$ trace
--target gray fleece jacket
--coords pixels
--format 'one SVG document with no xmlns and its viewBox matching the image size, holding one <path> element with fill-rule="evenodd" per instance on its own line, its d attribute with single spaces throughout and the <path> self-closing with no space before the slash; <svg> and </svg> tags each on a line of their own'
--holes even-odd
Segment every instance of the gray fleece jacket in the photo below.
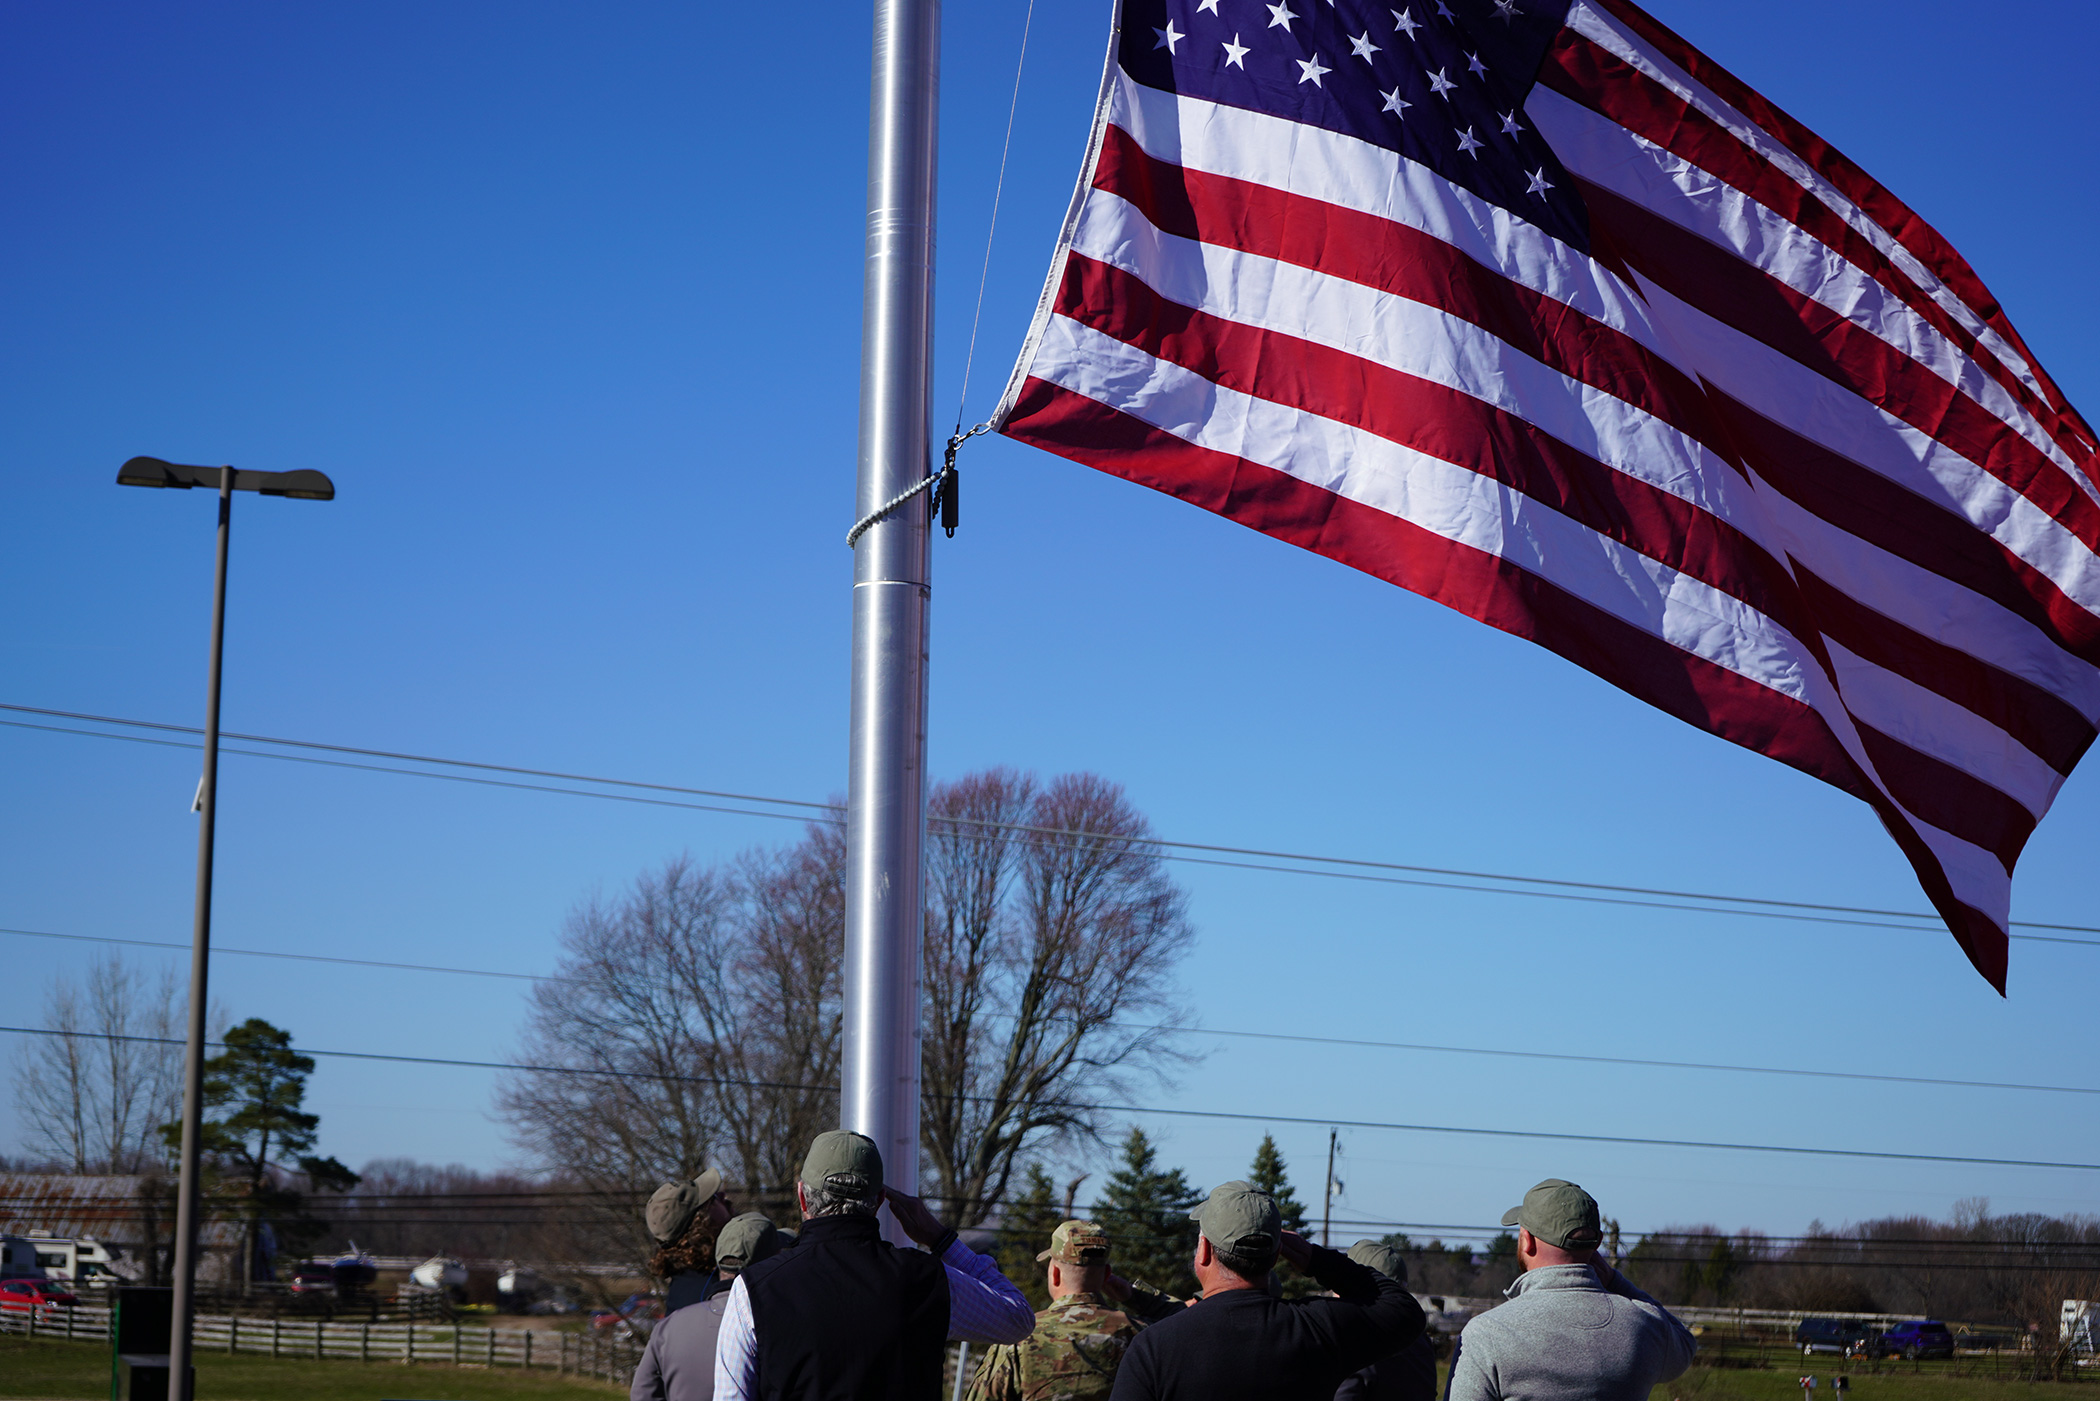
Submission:
<svg viewBox="0 0 2100 1401">
<path fill-rule="evenodd" d="M 1472 1319 L 1463 1329 L 1452 1365 L 1448 1401 L 1646 1401 L 1653 1386 L 1677 1377 L 1690 1366 L 1696 1345 L 1689 1331 L 1662 1306 L 1613 1270 L 1608 1287 L 1588 1265 L 1559 1265 L 1531 1270 L 1510 1287 L 1510 1301 Z"/>
</svg>

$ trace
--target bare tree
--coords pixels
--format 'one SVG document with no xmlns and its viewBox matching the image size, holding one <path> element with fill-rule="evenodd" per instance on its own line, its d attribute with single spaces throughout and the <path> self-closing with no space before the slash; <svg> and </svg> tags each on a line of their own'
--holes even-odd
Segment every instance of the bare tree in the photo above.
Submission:
<svg viewBox="0 0 2100 1401">
<path fill-rule="evenodd" d="M 1191 940 L 1184 893 L 1167 877 L 1148 822 L 1118 786 L 1093 774 L 1065 774 L 1040 787 L 1031 776 L 999 768 L 935 787 L 930 799 L 927 927 L 924 944 L 923 1145 L 942 1210 L 961 1227 L 980 1224 L 1003 1200 L 1023 1151 L 1064 1139 L 1094 1137 L 1100 1125 L 1090 1102 L 1124 1092 L 1134 1078 L 1158 1075 L 1173 1058 L 1166 1039 L 1183 1015 L 1173 999 L 1173 967 Z"/>
<path fill-rule="evenodd" d="M 46 1025 L 58 1035 L 36 1038 L 23 1052 L 17 1075 L 17 1102 L 33 1134 L 49 1152 L 78 1172 L 134 1173 L 162 1166 L 165 1156 L 158 1129 L 179 1114 L 181 1047 L 167 1044 L 179 1037 L 178 982 L 170 971 L 152 977 L 112 953 L 92 964 L 82 985 L 62 975 L 55 979 L 46 998 Z"/>
<path fill-rule="evenodd" d="M 562 934 L 563 956 L 554 977 L 535 986 L 522 1059 L 550 1073 L 518 1072 L 506 1077 L 497 1094 L 517 1140 L 542 1162 L 575 1178 L 595 1199 L 604 1229 L 638 1255 L 643 1250 L 636 1192 L 703 1167 L 721 1138 L 712 1084 L 714 1033 L 721 972 L 734 946 L 735 894 L 722 874 L 680 857 L 638 878 L 628 895 L 614 903 L 595 897 L 571 914 Z"/>
<path fill-rule="evenodd" d="M 584 1186 L 599 1207 L 591 1250 L 646 1254 L 638 1208 L 655 1184 L 714 1165 L 775 1211 L 792 1201 L 792 1181 L 808 1139 L 837 1121 L 843 901 L 841 836 L 829 826 L 813 825 L 802 842 L 781 852 L 748 854 L 730 870 L 703 867 L 682 856 L 645 875 L 619 901 L 592 900 L 570 916 L 556 977 L 537 986 L 528 1020 L 523 1059 L 548 1070 L 514 1073 L 498 1093 L 515 1137 L 545 1167 Z"/>
</svg>

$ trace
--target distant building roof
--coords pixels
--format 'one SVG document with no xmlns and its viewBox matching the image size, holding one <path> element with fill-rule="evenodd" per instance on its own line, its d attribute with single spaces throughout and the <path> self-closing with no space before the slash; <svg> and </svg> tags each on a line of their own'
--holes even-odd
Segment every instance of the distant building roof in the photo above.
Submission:
<svg viewBox="0 0 2100 1401">
<path fill-rule="evenodd" d="M 165 1242 L 173 1233 L 172 1184 L 162 1184 L 160 1201 L 150 1201 L 147 1194 L 153 1180 L 139 1175 L 87 1175 L 0 1173 L 0 1232 L 25 1236 L 32 1230 L 63 1238 L 92 1237 L 110 1246 L 140 1246 L 147 1240 L 146 1215 L 149 1205 L 160 1218 L 155 1234 Z M 238 1225 L 223 1221 L 207 1221 L 200 1231 L 200 1245 L 206 1249 L 235 1248 L 239 1242 Z"/>
</svg>

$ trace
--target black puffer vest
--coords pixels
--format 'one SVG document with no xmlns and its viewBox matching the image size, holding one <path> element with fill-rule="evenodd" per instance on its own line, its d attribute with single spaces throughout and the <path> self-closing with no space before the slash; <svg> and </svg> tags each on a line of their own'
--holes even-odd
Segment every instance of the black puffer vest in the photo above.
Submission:
<svg viewBox="0 0 2100 1401">
<path fill-rule="evenodd" d="M 794 1248 L 743 1270 L 757 1338 L 758 1394 L 761 1401 L 934 1401 L 941 1397 L 950 1296 L 942 1262 L 921 1251 L 901 1249 L 883 1240 L 875 1217 L 851 1214 L 807 1221 Z"/>
</svg>

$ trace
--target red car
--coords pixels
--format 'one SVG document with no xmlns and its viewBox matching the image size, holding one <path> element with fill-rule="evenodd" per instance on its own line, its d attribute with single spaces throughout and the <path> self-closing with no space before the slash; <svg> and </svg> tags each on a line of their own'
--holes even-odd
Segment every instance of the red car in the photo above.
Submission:
<svg viewBox="0 0 2100 1401">
<path fill-rule="evenodd" d="M 0 1312 L 48 1316 L 60 1307 L 69 1307 L 78 1304 L 77 1297 L 52 1281 L 31 1279 L 0 1280 Z"/>
</svg>

